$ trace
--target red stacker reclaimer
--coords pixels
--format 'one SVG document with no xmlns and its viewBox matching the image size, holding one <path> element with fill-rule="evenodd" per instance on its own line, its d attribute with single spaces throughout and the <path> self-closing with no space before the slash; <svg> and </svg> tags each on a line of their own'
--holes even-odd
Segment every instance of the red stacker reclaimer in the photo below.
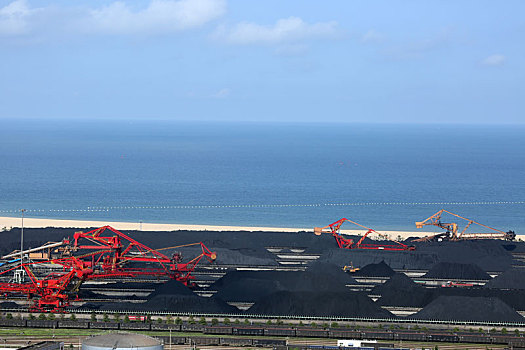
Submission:
<svg viewBox="0 0 525 350">
<path fill-rule="evenodd" d="M 386 235 L 348 219 L 343 218 L 327 226 L 321 228 L 316 226 L 313 232 L 317 235 L 321 235 L 324 233 L 332 234 L 337 243 L 339 248 L 346 249 L 373 249 L 378 250 L 401 251 L 415 250 L 415 246 L 409 246 L 397 241 L 391 239 Z M 349 222 L 368 231 L 355 243 L 352 239 L 343 237 L 340 232 L 341 225 L 346 222 Z M 396 244 L 364 244 L 363 241 L 371 234 L 376 234 L 384 240 L 390 241 Z"/>
<path fill-rule="evenodd" d="M 197 265 L 203 258 L 212 263 L 216 258 L 216 253 L 212 252 L 201 242 L 160 249 L 152 249 L 117 230 L 109 226 L 105 226 L 88 232 L 75 232 L 73 241 L 66 239 L 56 246 L 59 257 L 37 262 L 26 262 L 0 271 L 0 293 L 4 295 L 24 295 L 34 301 L 32 309 L 40 311 L 59 311 L 73 299 L 78 299 L 78 291 L 82 283 L 89 280 L 112 280 L 133 279 L 141 276 L 164 277 L 177 280 L 190 287 L 194 286 L 192 273 Z M 200 246 L 201 251 L 199 255 L 187 262 L 183 262 L 181 253 L 174 253 L 170 258 L 159 251 L 163 250 L 174 249 L 193 245 Z M 19 281 L 13 281 L 5 282 L 7 276 L 16 272 L 21 276 L 25 277 Z"/>
</svg>

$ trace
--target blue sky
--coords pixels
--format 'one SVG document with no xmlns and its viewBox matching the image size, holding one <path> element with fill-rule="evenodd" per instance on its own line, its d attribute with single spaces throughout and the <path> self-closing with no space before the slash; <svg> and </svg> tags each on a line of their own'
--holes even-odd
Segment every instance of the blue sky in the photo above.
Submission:
<svg viewBox="0 0 525 350">
<path fill-rule="evenodd" d="M 525 123 L 525 19 L 525 2 L 521 1 L 286 1 L 214 0 L 88 1 L 0 0 L 0 118 L 146 118 L 188 120 L 410 123 Z"/>
</svg>

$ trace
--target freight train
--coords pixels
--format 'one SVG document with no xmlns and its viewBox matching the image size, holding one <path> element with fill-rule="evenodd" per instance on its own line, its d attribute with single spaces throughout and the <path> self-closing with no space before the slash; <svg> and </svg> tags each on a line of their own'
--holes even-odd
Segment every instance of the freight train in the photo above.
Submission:
<svg viewBox="0 0 525 350">
<path fill-rule="evenodd" d="M 46 328 L 51 329 L 55 328 L 119 330 L 163 331 L 186 332 L 195 332 L 218 336 L 222 335 L 229 336 L 224 338 L 201 337 L 214 340 L 206 340 L 213 342 L 222 341 L 224 345 L 236 336 L 269 337 L 298 337 L 348 339 L 369 339 L 391 341 L 445 342 L 450 343 L 504 344 L 515 347 L 525 347 L 525 337 L 507 334 L 494 334 L 459 332 L 449 333 L 444 331 L 388 330 L 357 330 L 330 328 L 294 327 L 262 325 L 219 325 L 215 326 L 185 323 L 181 324 L 134 322 L 111 322 L 59 320 L 50 320 L 0 319 L 0 327 L 13 327 Z M 264 346 L 265 342 L 269 347 L 286 345 L 285 340 L 256 338 L 252 339 L 244 338 L 252 341 L 252 345 Z"/>
</svg>

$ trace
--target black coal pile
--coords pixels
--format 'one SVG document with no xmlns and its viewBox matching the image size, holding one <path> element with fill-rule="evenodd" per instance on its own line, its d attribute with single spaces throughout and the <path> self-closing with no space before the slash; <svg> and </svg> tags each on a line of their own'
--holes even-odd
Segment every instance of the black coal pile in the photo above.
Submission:
<svg viewBox="0 0 525 350">
<path fill-rule="evenodd" d="M 247 312 L 249 314 L 254 314 L 306 316 L 328 316 L 353 317 L 392 318 L 396 316 L 376 305 L 368 298 L 366 294 L 358 292 L 299 292 L 281 291 L 269 295 L 256 302 Z"/>
<path fill-rule="evenodd" d="M 431 302 L 434 297 L 432 290 L 428 289 L 416 283 L 403 273 L 395 273 L 388 281 L 383 284 L 377 286 L 372 289 L 371 294 L 382 295 L 376 302 L 376 304 L 384 306 L 395 306 L 418 307 L 422 307 Z"/>
<path fill-rule="evenodd" d="M 396 273 L 384 262 L 386 261 L 381 261 L 380 263 L 374 264 L 370 264 L 365 266 L 355 273 L 354 275 L 358 276 L 377 277 L 389 277 L 394 275 Z"/>
<path fill-rule="evenodd" d="M 210 286 L 210 290 L 216 290 L 217 292 L 215 296 L 223 300 L 233 302 L 254 302 L 264 296 L 280 291 L 310 291 L 327 292 L 331 291 L 340 292 L 348 291 L 344 281 L 324 272 L 298 271 L 231 271 Z"/>
<path fill-rule="evenodd" d="M 343 266 L 339 266 L 331 263 L 321 262 L 316 261 L 308 265 L 307 271 L 316 274 L 327 274 L 334 278 L 339 282 L 345 284 L 352 284 L 356 283 L 356 282 L 349 273 L 343 271 Z"/>
<path fill-rule="evenodd" d="M 439 261 L 438 255 L 431 251 L 393 251 L 379 250 L 357 249 L 340 249 L 336 247 L 326 251 L 320 257 L 319 261 L 327 262 L 342 266 L 347 265 L 352 261 L 354 266 L 362 266 L 383 261 L 391 267 L 395 269 L 426 269 Z"/>
<path fill-rule="evenodd" d="M 441 296 L 433 301 L 417 313 L 409 317 L 413 319 L 448 320 L 463 321 L 476 321 L 509 322 L 525 322 L 524 318 L 509 306 L 499 299 L 492 297 L 472 297 L 450 296 Z"/>
<path fill-rule="evenodd" d="M 492 278 L 478 266 L 473 264 L 456 263 L 444 262 L 440 262 L 432 267 L 423 277 L 429 278 L 446 279 L 461 279 L 484 280 L 489 280 Z"/>
<path fill-rule="evenodd" d="M 172 280 L 160 286 L 152 293 L 148 296 L 148 300 L 144 303 L 113 303 L 102 305 L 100 309 L 113 310 L 123 310 L 136 311 L 140 310 L 147 311 L 191 312 L 200 313 L 236 313 L 238 310 L 222 301 L 215 298 L 207 298 L 198 296 L 180 282 Z"/>
<path fill-rule="evenodd" d="M 433 297 L 434 299 L 440 296 L 454 296 L 477 297 L 493 297 L 498 298 L 516 310 L 525 310 L 525 290 L 504 290 L 484 288 L 441 288 L 433 289 Z"/>
<path fill-rule="evenodd" d="M 521 289 L 521 290 L 525 289 L 525 269 L 509 269 L 496 277 L 485 284 L 484 288 L 497 289 Z"/>
<path fill-rule="evenodd" d="M 23 308 L 23 306 L 21 306 L 14 302 L 0 302 L 0 309 L 14 309 Z"/>
<path fill-rule="evenodd" d="M 423 253 L 428 252 L 436 255 L 439 262 L 446 262 L 468 264 L 474 262 L 484 271 L 503 271 L 511 267 L 513 263 L 513 257 L 511 253 L 503 247 L 504 243 L 500 240 L 464 240 L 466 241 L 432 242 L 422 242 L 416 244 L 416 252 Z M 516 243 L 516 245 L 525 246 L 523 243 Z M 426 266 L 432 266 L 431 264 Z"/>
</svg>

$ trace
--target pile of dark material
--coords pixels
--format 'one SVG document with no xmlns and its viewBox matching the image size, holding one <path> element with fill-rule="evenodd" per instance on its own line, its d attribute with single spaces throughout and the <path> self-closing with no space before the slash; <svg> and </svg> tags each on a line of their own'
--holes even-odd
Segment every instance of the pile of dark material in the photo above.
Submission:
<svg viewBox="0 0 525 350">
<path fill-rule="evenodd" d="M 238 313 L 237 309 L 216 298 L 207 298 L 201 297 L 195 294 L 183 284 L 175 280 L 171 280 L 157 287 L 155 291 L 148 296 L 148 300 L 144 303 L 116 303 L 104 304 L 99 308 L 109 310 L 136 311 L 134 310 L 155 311 L 186 312 L 203 313 Z"/>
<path fill-rule="evenodd" d="M 496 277 L 487 283 L 484 287 L 494 289 L 518 289 L 522 290 L 525 289 L 525 269 L 509 269 Z"/>
<path fill-rule="evenodd" d="M 466 263 L 474 262 L 485 271 L 504 271 L 512 265 L 513 257 L 506 243 L 496 240 L 487 240 L 448 242 L 426 242 L 416 243 L 416 251 L 397 251 L 354 249 L 340 249 L 331 235 L 316 236 L 311 232 L 291 233 L 287 232 L 215 231 L 185 231 L 159 232 L 133 231 L 125 230 L 125 234 L 153 248 L 160 248 L 187 244 L 202 241 L 212 250 L 217 252 L 218 257 L 216 262 L 220 264 L 251 265 L 276 265 L 275 255 L 267 251 L 266 247 L 274 246 L 305 249 L 305 254 L 321 254 L 321 261 L 341 266 L 347 265 L 351 262 L 358 267 L 373 263 L 378 263 L 384 260 L 393 269 L 425 269 L 439 262 Z M 66 237 L 73 237 L 74 232 L 80 230 L 69 228 L 28 228 L 24 230 L 25 243 L 26 247 L 37 247 L 49 241 L 59 241 Z M 19 248 L 20 230 L 15 228 L 1 233 L 2 241 L 0 248 L 0 254 L 8 253 Z M 198 246 L 180 248 L 187 261 L 201 253 Z M 514 242 L 512 252 L 525 251 L 525 243 Z M 355 240 L 360 237 L 346 236 Z M 172 251 L 164 251 L 168 256 Z M 87 232 L 91 229 L 79 229 Z"/>
<path fill-rule="evenodd" d="M 381 261 L 380 263 L 374 264 L 370 264 L 365 266 L 355 273 L 354 275 L 358 276 L 379 277 L 389 277 L 394 275 L 396 273 L 390 268 L 391 267 L 384 262 L 386 261 Z"/>
<path fill-rule="evenodd" d="M 357 282 L 353 279 L 350 274 L 343 271 L 342 267 L 331 263 L 321 262 L 317 261 L 308 265 L 307 271 L 311 273 L 318 274 L 327 274 L 336 279 L 340 283 L 345 284 L 353 284 Z"/>
<path fill-rule="evenodd" d="M 511 253 L 502 246 L 506 243 L 500 240 L 466 240 L 464 241 L 432 242 L 427 242 L 417 243 L 416 252 L 422 253 L 433 253 L 437 258 L 438 262 L 446 262 L 468 264 L 475 262 L 483 271 L 504 271 L 511 267 L 513 263 L 513 257 Z M 517 245 L 523 246 L 525 244 L 516 242 Z M 431 264 L 426 266 L 433 266 Z"/>
<path fill-rule="evenodd" d="M 14 309 L 23 308 L 23 306 L 21 306 L 14 302 L 0 302 L 0 308 L 3 309 Z"/>
<path fill-rule="evenodd" d="M 340 249 L 336 247 L 336 249 L 325 250 L 319 260 L 325 262 L 329 262 L 341 266 L 348 265 L 351 261 L 355 267 L 364 266 L 368 264 L 384 262 L 394 269 L 425 269 L 433 265 L 439 261 L 438 255 L 431 251 L 393 251 L 379 250 L 357 249 Z"/>
<path fill-rule="evenodd" d="M 478 266 L 473 264 L 456 263 L 446 262 L 440 262 L 432 267 L 423 277 L 429 278 L 446 279 L 456 279 L 479 280 L 489 280 L 492 278 Z"/>
<path fill-rule="evenodd" d="M 338 278 L 329 273 L 313 271 L 231 271 L 210 286 L 210 290 L 217 290 L 216 297 L 229 302 L 254 302 L 265 296 L 281 291 L 300 292 L 304 292 L 315 291 L 316 293 L 333 292 L 346 292 L 348 291 L 343 280 L 344 276 Z M 315 270 L 321 267 L 314 267 Z"/>
<path fill-rule="evenodd" d="M 395 318 L 395 316 L 389 312 L 376 305 L 370 300 L 366 294 L 358 292 L 297 292 L 281 291 L 262 298 L 253 305 L 246 313 L 253 314 L 308 316 L 365 317 L 376 318 Z"/>
<path fill-rule="evenodd" d="M 416 283 L 403 273 L 395 273 L 388 281 L 381 285 L 376 286 L 372 289 L 371 294 L 380 295 L 382 296 L 376 302 L 378 305 L 389 306 L 423 307 L 432 301 L 434 294 L 433 290 L 428 289 Z"/>
<path fill-rule="evenodd" d="M 492 297 L 472 297 L 450 296 L 441 296 L 413 315 L 409 317 L 412 319 L 470 321 L 515 322 L 525 322 L 525 318 L 499 299 Z"/>
</svg>

